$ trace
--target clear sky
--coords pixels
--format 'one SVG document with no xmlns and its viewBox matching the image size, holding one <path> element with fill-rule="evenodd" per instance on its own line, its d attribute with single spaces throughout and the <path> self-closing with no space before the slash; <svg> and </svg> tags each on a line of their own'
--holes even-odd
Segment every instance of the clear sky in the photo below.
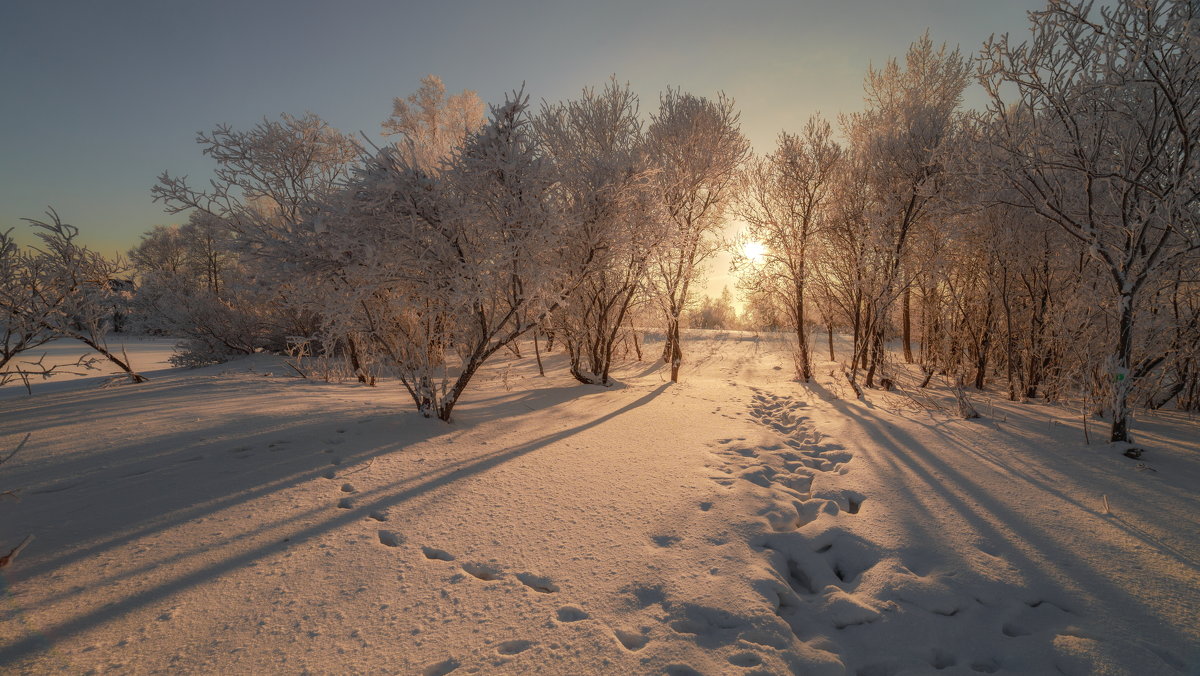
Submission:
<svg viewBox="0 0 1200 676">
<path fill-rule="evenodd" d="M 83 231 L 85 241 L 107 252 L 126 251 L 152 225 L 179 221 L 151 201 L 150 188 L 163 170 L 204 180 L 210 166 L 194 141 L 195 133 L 224 121 L 244 129 L 265 116 L 313 111 L 341 130 L 376 136 L 394 97 L 412 94 L 425 74 L 441 75 L 449 90 L 475 89 L 485 101 L 495 102 L 524 82 L 532 99 L 562 100 L 615 74 L 641 94 L 643 114 L 656 108 L 658 93 L 670 84 L 703 96 L 723 91 L 737 100 L 745 132 L 759 152 L 769 151 L 779 130 L 797 130 L 812 111 L 834 115 L 862 108 L 862 81 L 868 66 L 899 55 L 928 28 L 935 42 L 957 44 L 972 54 L 991 32 L 1027 33 L 1026 11 L 1042 7 L 1044 0 L 763 0 L 527 1 L 439 2 L 120 0 L 103 1 L 2 0 L 0 8 L 0 228 L 25 228 L 20 217 L 39 217 L 49 204 Z"/>
</svg>

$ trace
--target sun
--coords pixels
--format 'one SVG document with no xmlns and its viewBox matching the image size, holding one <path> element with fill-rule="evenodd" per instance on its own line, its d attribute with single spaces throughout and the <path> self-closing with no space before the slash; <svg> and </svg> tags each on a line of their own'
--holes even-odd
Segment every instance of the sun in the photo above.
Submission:
<svg viewBox="0 0 1200 676">
<path fill-rule="evenodd" d="M 753 263 L 758 263 L 762 262 L 767 250 L 765 246 L 762 242 L 750 240 L 744 243 L 742 247 L 742 254 Z"/>
</svg>

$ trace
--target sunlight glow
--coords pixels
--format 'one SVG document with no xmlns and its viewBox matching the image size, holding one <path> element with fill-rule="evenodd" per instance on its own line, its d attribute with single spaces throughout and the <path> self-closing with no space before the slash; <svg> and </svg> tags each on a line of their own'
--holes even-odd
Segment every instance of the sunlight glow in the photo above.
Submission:
<svg viewBox="0 0 1200 676">
<path fill-rule="evenodd" d="M 764 244 L 758 241 L 747 241 L 743 246 L 743 255 L 753 263 L 761 263 L 766 253 L 766 248 Z"/>
</svg>

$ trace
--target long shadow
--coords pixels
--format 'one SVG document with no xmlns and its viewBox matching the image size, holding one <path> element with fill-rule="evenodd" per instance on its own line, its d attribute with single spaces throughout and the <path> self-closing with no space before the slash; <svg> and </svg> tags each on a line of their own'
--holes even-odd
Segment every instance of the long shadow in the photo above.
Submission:
<svg viewBox="0 0 1200 676">
<path fill-rule="evenodd" d="M 99 552 L 140 538 L 208 513 L 267 494 L 316 478 L 315 472 L 286 483 L 275 482 L 251 493 L 239 493 L 236 500 L 229 499 L 217 505 L 207 505 L 196 513 L 183 518 L 176 515 L 168 522 L 151 523 L 133 532 L 122 531 L 119 538 L 90 544 L 84 552 L 71 551 L 69 558 L 73 560 L 95 555 Z M 449 463 L 390 484 L 385 488 L 356 493 L 355 500 L 371 499 L 372 495 L 392 494 L 395 490 L 434 476 L 450 474 L 475 463 L 475 458 Z M 161 566 L 178 563 L 196 556 L 207 554 L 208 550 L 204 548 L 180 553 L 92 581 L 97 586 L 110 584 L 141 575 Z M 251 538 L 258 534 L 284 527 L 290 523 L 303 521 L 329 508 L 322 506 L 299 512 L 292 512 L 279 520 L 261 522 L 252 530 L 241 533 L 239 539 Z M 668 386 L 664 384 L 659 390 L 600 419 L 594 419 L 575 429 L 580 431 L 635 407 Z M 401 444 L 395 443 L 361 454 L 360 462 L 398 450 Z M 55 566 L 39 560 L 39 566 L 31 568 L 28 577 Z M 43 597 L 43 601 L 49 603 L 70 594 L 68 589 L 60 594 Z M 412 414 L 413 422 L 429 422 Z M 364 509 L 356 509 L 354 513 L 361 513 Z M 430 422 L 431 427 L 441 425 Z"/>
<path fill-rule="evenodd" d="M 381 447 L 352 450 L 353 442 L 335 449 L 345 466 L 443 434 L 453 435 L 504 414 L 511 415 L 514 404 L 534 412 L 608 390 L 576 385 L 547 387 L 480 400 L 471 399 L 462 420 L 451 426 L 424 419 L 410 411 L 326 410 L 315 423 L 309 410 L 288 414 L 245 414 L 197 429 L 182 447 L 178 431 L 147 432 L 139 443 L 74 454 L 61 454 L 46 462 L 34 456 L 2 476 L 5 486 L 19 487 L 26 500 L 8 510 L 0 527 L 1 542 L 23 535 L 21 511 L 37 511 L 37 520 L 49 523 L 86 522 L 87 543 L 78 546 L 59 529 L 39 536 L 25 553 L 23 565 L 10 571 L 13 581 L 29 578 L 165 529 L 320 477 L 329 467 L 330 457 L 319 452 L 329 441 L 320 439 L 335 427 L 366 431 L 381 424 L 396 431 L 387 435 L 394 441 Z M 91 395 L 86 401 L 89 410 L 105 411 L 103 404 L 119 405 L 135 419 L 141 410 L 164 417 L 161 410 L 194 404 L 201 411 L 204 398 L 223 399 L 247 386 L 260 390 L 264 383 L 224 381 L 193 383 L 186 379 L 128 393 L 122 398 L 99 393 L 101 404 Z M 68 417 L 77 399 L 46 401 L 50 396 L 27 401 L 1 429 L 36 415 Z M 213 462 L 228 465 L 218 483 L 178 485 L 197 467 L 211 468 Z M 116 486 L 124 493 L 122 500 L 108 500 L 102 511 L 85 502 Z M 338 394 L 339 385 L 294 381 L 290 385 Z M 263 452 L 281 437 L 300 441 L 293 447 L 278 453 Z M 229 430 L 258 430 L 230 438 Z M 253 453 L 234 455 L 238 449 L 253 449 Z M 355 423 L 372 422 L 367 429 Z M 37 434 L 30 446 L 36 452 Z M 37 556 L 38 548 L 51 553 Z"/>
<path fill-rule="evenodd" d="M 1004 542 L 1008 537 L 978 512 L 982 511 L 991 515 L 999 522 L 1007 525 L 1027 543 L 1045 556 L 1046 560 L 1055 562 L 1063 576 L 1076 581 L 1084 588 L 1095 591 L 1100 598 L 1132 598 L 1125 589 L 1115 585 L 1100 572 L 1089 567 L 1086 562 L 1062 546 L 1050 535 L 1042 533 L 1021 515 L 933 453 L 910 435 L 893 426 L 885 431 L 885 421 L 846 404 L 835 402 L 835 407 L 856 421 L 873 441 L 884 447 L 894 448 L 899 452 L 878 454 L 885 459 L 889 458 L 901 477 L 906 472 L 926 483 L 928 492 L 936 495 L 957 511 L 965 522 L 979 534 Z M 1034 561 L 1013 547 L 1010 555 L 1023 572 L 1047 580 L 1048 576 L 1041 572 L 1045 564 Z M 948 490 L 942 476 L 969 493 L 976 506 Z M 1178 632 L 1170 632 L 1175 645 L 1187 645 L 1190 639 Z M 938 534 L 925 532 L 924 537 L 937 539 Z M 922 493 L 913 491 L 914 500 L 921 500 Z"/>
<path fill-rule="evenodd" d="M 951 444 L 982 462 L 992 466 L 995 470 L 1017 479 L 1024 481 L 1037 489 L 1098 517 L 1104 516 L 1094 505 L 1086 504 L 1077 497 L 1064 491 L 1051 478 L 1043 478 L 1023 470 L 961 440 L 941 423 L 929 426 L 932 431 Z M 1182 564 L 1193 567 L 1200 567 L 1200 562 L 1130 522 L 1114 515 L 1108 515 L 1107 521 L 1114 527 L 1124 531 L 1126 535 L 1140 540 L 1166 555 L 1174 557 Z M 1069 462 L 1071 467 L 1059 467 L 1063 474 L 1069 476 L 1088 476 L 1090 481 L 1111 481 L 1112 476 L 1099 467 L 1072 459 L 1059 457 L 1059 462 L 1065 464 Z M 1001 430 L 1002 433 L 1018 442 L 1026 441 L 1009 431 Z"/>
<path fill-rule="evenodd" d="M 230 442 L 202 442 L 163 453 L 152 452 L 160 445 L 155 441 L 89 454 L 91 459 L 74 459 L 38 472 L 63 477 L 54 484 L 43 487 L 30 485 L 19 508 L 39 511 L 46 522 L 88 519 L 89 544 L 77 547 L 55 542 L 54 534 L 40 534 L 34 545 L 54 547 L 51 555 L 30 558 L 12 573 L 17 580 L 33 577 L 144 536 L 316 478 L 329 467 L 329 458 L 314 448 L 306 454 L 296 449 L 275 453 L 267 452 L 271 440 L 280 436 L 276 431 L 238 437 L 236 446 Z M 191 485 L 186 489 L 162 490 L 163 484 L 182 483 L 193 464 L 187 461 L 199 453 L 207 456 L 196 464 L 220 462 L 232 467 L 218 486 L 223 495 L 198 495 L 206 486 Z M 75 495 L 75 489 L 83 487 L 102 488 L 117 484 L 124 493 L 122 501 L 112 502 L 113 512 L 80 503 L 96 494 Z M 304 439 L 341 422 L 337 418 L 316 423 L 294 424 L 288 433 Z M 344 463 L 358 462 L 386 449 L 338 453 Z M 257 449 L 257 457 L 238 458 L 229 452 L 231 446 Z M 149 468 L 144 477 L 122 477 L 121 472 L 142 467 Z M 94 466 L 108 466 L 99 472 L 85 473 Z M 299 422 L 305 418 L 296 416 L 282 420 Z M 142 524 L 118 515 L 130 514 Z"/>
<path fill-rule="evenodd" d="M 199 569 L 140 591 L 124 599 L 40 630 L 43 635 L 28 636 L 0 649 L 0 664 L 10 663 L 33 655 L 52 646 L 45 634 L 59 638 L 86 631 L 110 620 L 249 564 L 289 546 L 307 541 L 341 526 L 358 521 L 370 511 L 389 508 L 448 485 L 458 480 L 485 472 L 501 464 L 592 428 L 649 402 L 666 390 L 670 383 L 665 383 L 638 399 L 606 414 L 570 428 L 548 434 L 506 450 L 497 451 L 472 461 L 452 464 L 430 473 L 429 477 L 413 486 L 399 490 L 395 490 L 363 504 L 340 515 L 298 530 L 288 535 L 291 545 L 284 545 L 276 538 L 240 554 L 206 565 Z M 0 594 L 7 594 L 7 585 L 0 587 Z"/>
</svg>

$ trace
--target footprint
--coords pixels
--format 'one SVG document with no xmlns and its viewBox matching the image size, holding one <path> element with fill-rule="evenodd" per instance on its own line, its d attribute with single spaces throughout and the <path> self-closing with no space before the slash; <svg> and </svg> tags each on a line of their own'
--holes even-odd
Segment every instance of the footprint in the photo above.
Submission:
<svg viewBox="0 0 1200 676">
<path fill-rule="evenodd" d="M 554 593 L 559 591 L 559 587 L 548 578 L 525 572 L 517 574 L 517 578 L 521 583 L 537 592 L 544 593 Z"/>
<path fill-rule="evenodd" d="M 644 635 L 619 629 L 614 629 L 614 635 L 619 642 L 625 649 L 635 652 L 642 649 L 647 644 L 649 639 Z"/>
<path fill-rule="evenodd" d="M 706 512 L 710 510 L 713 506 L 713 502 L 709 501 L 704 501 L 698 504 L 701 511 L 705 511 Z"/>
<path fill-rule="evenodd" d="M 384 522 L 388 520 L 388 516 L 385 512 L 379 511 L 373 511 L 367 516 L 372 519 L 380 522 Z"/>
<path fill-rule="evenodd" d="M 331 479 L 331 480 L 336 478 L 336 472 L 332 470 L 325 472 L 322 476 L 327 479 Z"/>
<path fill-rule="evenodd" d="M 846 494 L 847 500 L 847 513 L 852 514 L 858 514 L 862 505 L 866 498 L 857 494 L 848 493 Z"/>
<path fill-rule="evenodd" d="M 481 580 L 488 581 L 498 580 L 502 575 L 502 572 L 497 568 L 486 564 L 470 563 L 465 563 L 461 566 L 465 572 Z"/>
<path fill-rule="evenodd" d="M 809 595 L 815 594 L 816 590 L 810 576 L 803 569 L 800 563 L 793 559 L 789 558 L 786 563 L 787 571 L 787 581 L 794 591 L 798 593 L 805 593 Z"/>
<path fill-rule="evenodd" d="M 444 660 L 426 666 L 421 672 L 422 676 L 444 676 L 454 671 L 460 666 L 460 662 L 453 658 Z"/>
<path fill-rule="evenodd" d="M 813 476 L 806 474 L 798 474 L 784 475 L 777 480 L 780 485 L 791 489 L 800 493 L 807 493 L 811 492 L 813 480 Z"/>
<path fill-rule="evenodd" d="M 665 548 L 673 546 L 681 541 L 680 537 L 673 535 L 657 535 L 650 538 L 656 546 Z"/>
<path fill-rule="evenodd" d="M 661 587 L 657 585 L 645 586 L 638 585 L 633 587 L 628 587 L 622 590 L 630 592 L 634 598 L 634 602 L 638 608 L 646 608 L 652 605 L 659 604 L 663 604 L 666 600 L 666 595 Z"/>
<path fill-rule="evenodd" d="M 341 491 L 347 493 L 352 493 L 356 492 L 355 487 L 350 483 L 344 483 L 341 487 Z"/>
<path fill-rule="evenodd" d="M 404 537 L 391 531 L 381 529 L 378 532 L 379 541 L 384 545 L 390 547 L 399 547 L 404 541 Z"/>
<path fill-rule="evenodd" d="M 841 450 L 823 450 L 818 453 L 821 457 L 836 463 L 845 463 L 851 461 L 853 458 L 853 454 L 847 451 Z M 825 447 L 829 448 L 830 444 Z"/>
<path fill-rule="evenodd" d="M 578 607 L 568 605 L 562 607 L 557 610 L 556 615 L 558 620 L 565 623 L 581 621 L 588 619 L 590 615 Z"/>
<path fill-rule="evenodd" d="M 1030 635 L 1032 631 L 1022 625 L 1014 623 L 1005 623 L 1002 627 L 1002 631 L 1005 636 L 1012 637 L 1018 637 Z"/>
<path fill-rule="evenodd" d="M 953 654 L 948 653 L 938 649 L 934 649 L 930 664 L 934 669 L 941 670 L 957 665 L 957 660 Z"/>
<path fill-rule="evenodd" d="M 350 498 L 342 498 L 337 502 L 337 507 L 341 509 L 352 509 L 353 505 Z"/>
<path fill-rule="evenodd" d="M 748 668 L 760 665 L 763 662 L 760 656 L 751 652 L 742 652 L 729 657 L 728 660 L 732 665 L 745 668 Z"/>
<path fill-rule="evenodd" d="M 451 561 L 456 560 L 454 556 L 443 550 L 425 546 L 421 548 L 424 555 L 427 559 L 434 560 Z"/>
<path fill-rule="evenodd" d="M 497 652 L 503 655 L 514 655 L 525 651 L 533 645 L 532 641 L 524 640 L 510 640 L 500 643 L 497 648 Z"/>
</svg>

